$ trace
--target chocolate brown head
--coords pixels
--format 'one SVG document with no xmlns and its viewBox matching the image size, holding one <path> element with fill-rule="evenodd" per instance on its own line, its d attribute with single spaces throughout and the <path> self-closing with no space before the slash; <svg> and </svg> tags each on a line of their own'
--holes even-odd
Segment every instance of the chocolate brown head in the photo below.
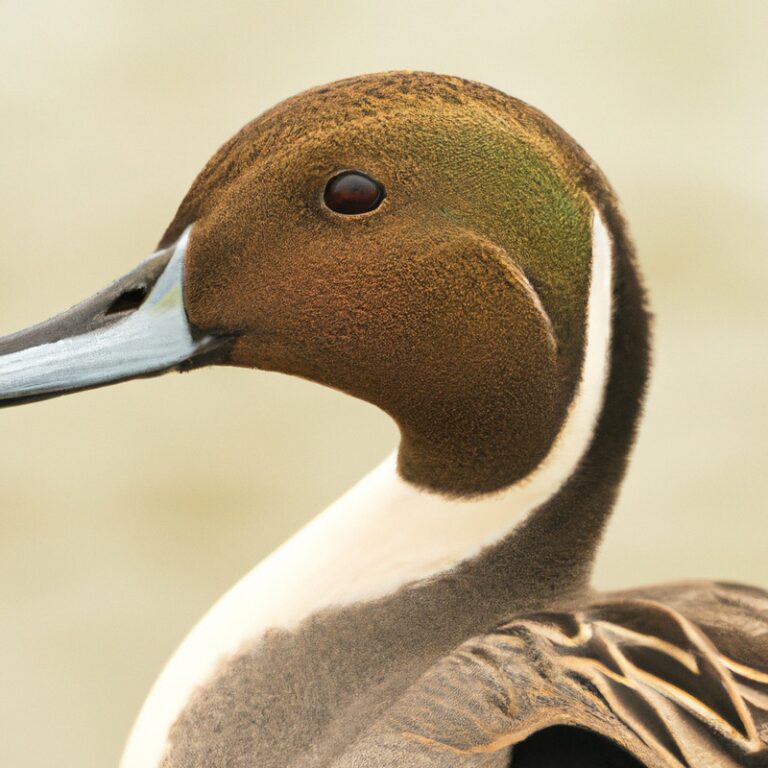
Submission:
<svg viewBox="0 0 768 768">
<path fill-rule="evenodd" d="M 592 256 L 592 217 L 600 209 L 614 238 L 624 242 L 608 187 L 580 148 L 541 113 L 488 87 L 454 78 L 422 73 L 390 73 L 354 78 L 300 94 L 255 119 L 216 153 L 193 184 L 161 242 L 159 255 L 82 308 L 40 329 L 10 338 L 0 353 L 17 353 L 0 360 L 0 396 L 19 401 L 167 369 L 214 362 L 293 373 L 365 399 L 387 411 L 401 427 L 400 471 L 407 480 L 454 495 L 495 490 L 527 476 L 546 456 L 561 428 L 581 378 Z M 184 294 L 175 298 L 188 320 L 187 336 L 171 354 L 111 368 L 99 378 L 66 380 L 66 355 L 55 363 L 62 382 L 49 386 L 50 365 L 35 373 L 37 384 L 24 388 L 28 369 L 38 364 L 27 347 L 51 352 L 57 340 L 112 334 L 142 313 L 155 294 L 156 271 L 176 265 Z M 356 207 L 335 204 L 327 185 L 349 170 L 365 176 L 379 193 Z M 161 299 L 155 304 L 168 308 L 175 299 Z"/>
</svg>

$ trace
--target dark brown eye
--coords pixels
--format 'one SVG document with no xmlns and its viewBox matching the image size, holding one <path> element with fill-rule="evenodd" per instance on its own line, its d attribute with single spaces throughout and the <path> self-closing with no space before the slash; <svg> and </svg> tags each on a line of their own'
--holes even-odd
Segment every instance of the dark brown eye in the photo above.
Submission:
<svg viewBox="0 0 768 768">
<path fill-rule="evenodd" d="M 385 191 L 383 185 L 365 174 L 355 171 L 346 171 L 332 178 L 327 184 L 324 194 L 324 201 L 327 207 L 335 212 L 348 215 L 365 213 L 373 210 L 379 206 L 385 197 Z"/>
</svg>

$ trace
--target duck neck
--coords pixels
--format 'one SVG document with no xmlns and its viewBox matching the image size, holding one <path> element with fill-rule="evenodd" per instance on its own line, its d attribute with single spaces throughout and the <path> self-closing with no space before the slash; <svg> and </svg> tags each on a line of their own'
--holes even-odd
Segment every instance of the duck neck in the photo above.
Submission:
<svg viewBox="0 0 768 768">
<path fill-rule="evenodd" d="M 524 524 L 485 558 L 483 570 L 514 566 L 515 576 L 507 581 L 510 600 L 522 609 L 530 594 L 546 602 L 549 593 L 566 599 L 589 585 L 594 557 L 620 488 L 636 433 L 649 371 L 650 334 L 643 287 L 634 263 L 634 253 L 614 198 L 599 199 L 602 216 L 612 235 L 613 280 L 612 285 L 613 306 L 608 366 L 601 406 L 588 446 L 572 472 L 546 502 L 532 512 Z"/>
<path fill-rule="evenodd" d="M 398 467 L 403 455 L 389 457 L 257 568 L 244 589 L 259 596 L 259 627 L 298 627 L 308 616 L 325 614 L 334 633 L 340 624 L 356 626 L 355 615 L 386 637 L 410 626 L 414 648 L 422 641 L 449 645 L 513 612 L 538 609 L 569 598 L 587 587 L 594 554 L 623 477 L 641 406 L 648 366 L 648 321 L 630 244 L 611 198 L 598 201 L 588 340 L 581 380 L 563 426 L 549 453 L 530 476 L 491 494 L 452 496 L 425 489 L 404 478 Z M 252 601 L 248 603 L 250 620 L 255 620 Z"/>
<path fill-rule="evenodd" d="M 520 607 L 538 591 L 531 586 L 539 583 L 548 595 L 554 593 L 564 596 L 587 586 L 595 553 L 618 492 L 634 438 L 648 372 L 649 332 L 642 287 L 634 262 L 633 251 L 613 198 L 607 194 L 597 201 L 593 221 L 593 255 L 581 376 L 562 426 L 545 457 L 530 474 L 491 494 L 468 494 L 453 498 L 424 492 L 420 506 L 426 510 L 428 497 L 436 508 L 459 510 L 466 522 L 462 553 L 451 543 L 439 543 L 448 527 L 440 525 L 438 512 L 430 539 L 451 556 L 454 566 L 465 572 L 472 590 L 482 589 L 481 581 L 497 580 L 492 589 L 503 589 L 510 600 L 518 587 Z M 408 466 L 440 464 L 441 454 L 425 452 L 414 463 L 413 452 L 421 449 L 420 442 L 404 432 L 398 463 L 401 476 L 408 477 Z M 471 476 L 471 465 L 462 466 L 465 476 Z M 442 503 L 433 503 L 436 495 Z"/>
<path fill-rule="evenodd" d="M 596 547 L 618 491 L 633 440 L 647 374 L 648 332 L 642 289 L 632 261 L 632 250 L 611 199 L 599 202 L 593 222 L 593 257 L 585 349 L 580 380 L 562 427 L 546 456 L 529 475 L 493 493 L 450 495 L 426 489 L 406 476 L 402 463 L 414 446 L 405 436 L 396 461 L 393 455 L 312 522 L 280 551 L 273 564 L 296 576 L 301 605 L 295 605 L 295 621 L 322 607 L 348 605 L 393 596 L 403 587 L 427 593 L 447 589 L 463 612 L 451 622 L 457 632 L 465 623 L 476 628 L 510 611 L 545 606 L 554 594 L 564 599 L 587 586 Z M 443 600 L 429 599 L 424 606 L 441 605 Z"/>
</svg>

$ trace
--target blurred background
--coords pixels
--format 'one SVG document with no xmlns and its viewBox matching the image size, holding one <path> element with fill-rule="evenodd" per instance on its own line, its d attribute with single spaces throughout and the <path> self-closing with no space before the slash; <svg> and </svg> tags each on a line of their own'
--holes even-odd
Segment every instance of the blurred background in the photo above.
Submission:
<svg viewBox="0 0 768 768">
<path fill-rule="evenodd" d="M 0 335 L 34 323 L 94 292 L 150 254 L 194 175 L 215 149 L 244 123 L 276 102 L 308 87 L 358 73 L 400 68 L 436 70 L 487 82 L 543 109 L 588 149 L 619 192 L 636 239 L 656 316 L 655 374 L 633 466 L 597 565 L 596 582 L 603 589 L 692 576 L 768 584 L 768 432 L 766 335 L 768 266 L 768 4 L 756 2 L 401 2 L 150 2 L 1 0 L 0 25 Z M 393 426 L 374 408 L 318 386 L 274 374 L 218 369 L 119 386 L 0 413 L 0 764 L 19 768 L 64 765 L 93 768 L 116 764 L 130 725 L 161 666 L 194 622 L 227 587 L 391 450 L 397 438 Z"/>
</svg>

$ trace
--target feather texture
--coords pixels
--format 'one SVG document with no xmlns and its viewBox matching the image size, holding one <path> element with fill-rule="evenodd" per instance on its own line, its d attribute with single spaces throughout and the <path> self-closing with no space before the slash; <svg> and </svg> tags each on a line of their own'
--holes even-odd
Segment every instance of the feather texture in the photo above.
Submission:
<svg viewBox="0 0 768 768">
<path fill-rule="evenodd" d="M 339 766 L 379 765 L 420 767 L 550 765 L 530 752 L 551 753 L 552 742 L 567 743 L 571 762 L 562 765 L 641 765 L 650 768 L 723 768 L 768 766 L 768 667 L 757 660 L 768 658 L 768 593 L 731 584 L 690 583 L 602 596 L 581 607 L 517 616 L 486 634 L 466 642 L 424 674 L 344 758 Z M 600 740 L 563 740 L 563 726 L 596 735 Z M 608 763 L 598 757 L 607 741 L 622 762 Z"/>
</svg>

